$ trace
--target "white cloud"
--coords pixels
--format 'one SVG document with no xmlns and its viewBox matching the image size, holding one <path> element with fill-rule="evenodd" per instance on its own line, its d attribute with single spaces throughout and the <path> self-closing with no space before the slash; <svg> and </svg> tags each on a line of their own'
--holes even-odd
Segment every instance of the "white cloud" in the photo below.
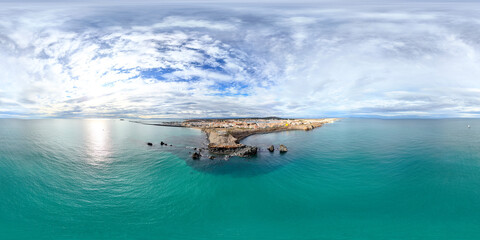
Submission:
<svg viewBox="0 0 480 240">
<path fill-rule="evenodd" d="M 355 8 L 351 7 L 327 5 L 316 8 L 251 8 L 228 6 L 209 9 L 146 5 L 142 7 L 88 7 L 36 8 L 14 7 L 1 10 L 0 29 L 0 116 L 29 117 L 115 117 L 164 116 L 177 117 L 277 115 L 282 116 L 373 116 L 470 117 L 479 115 L 480 64 L 479 54 L 480 20 L 473 10 L 458 9 L 453 5 L 445 5 L 440 9 L 429 9 L 422 5 L 417 6 L 395 5 L 395 11 L 390 11 L 389 6 Z"/>
</svg>

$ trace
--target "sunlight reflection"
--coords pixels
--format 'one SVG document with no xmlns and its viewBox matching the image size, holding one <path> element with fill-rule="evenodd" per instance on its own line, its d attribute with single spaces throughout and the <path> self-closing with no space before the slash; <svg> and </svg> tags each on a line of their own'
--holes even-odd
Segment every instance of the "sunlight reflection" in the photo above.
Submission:
<svg viewBox="0 0 480 240">
<path fill-rule="evenodd" d="M 87 148 L 89 151 L 88 155 L 90 156 L 90 160 L 92 164 L 98 164 L 103 162 L 108 161 L 108 158 L 111 153 L 111 146 L 109 137 L 110 131 L 110 125 L 108 124 L 108 120 L 96 119 L 86 120 L 86 124 L 87 144 Z"/>
</svg>

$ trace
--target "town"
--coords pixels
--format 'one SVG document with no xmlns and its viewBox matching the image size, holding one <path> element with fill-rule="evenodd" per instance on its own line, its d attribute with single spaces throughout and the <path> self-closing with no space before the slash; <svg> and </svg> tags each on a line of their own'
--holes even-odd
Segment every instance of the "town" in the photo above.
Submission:
<svg viewBox="0 0 480 240">
<path fill-rule="evenodd" d="M 181 123 L 182 126 L 192 128 L 208 129 L 213 128 L 238 129 L 265 129 L 263 130 L 272 129 L 281 129 L 288 130 L 286 129 L 299 130 L 310 130 L 314 128 L 318 127 L 326 123 L 331 123 L 338 120 L 334 118 L 312 119 L 291 119 L 269 118 L 247 118 L 243 119 L 241 118 L 239 119 L 195 119 L 187 120 Z"/>
</svg>

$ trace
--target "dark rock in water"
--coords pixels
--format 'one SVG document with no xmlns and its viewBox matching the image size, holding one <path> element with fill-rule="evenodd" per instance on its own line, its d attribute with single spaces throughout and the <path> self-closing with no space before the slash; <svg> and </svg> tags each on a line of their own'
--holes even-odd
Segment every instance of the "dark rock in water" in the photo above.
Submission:
<svg viewBox="0 0 480 240">
<path fill-rule="evenodd" d="M 274 152 L 274 147 L 272 144 L 271 146 L 267 148 L 270 152 Z"/>
<path fill-rule="evenodd" d="M 202 149 L 200 147 L 199 152 L 202 152 Z"/>
<path fill-rule="evenodd" d="M 199 160 L 201 156 L 199 153 L 195 152 L 192 154 L 192 159 L 195 160 Z"/>
<path fill-rule="evenodd" d="M 284 153 L 288 151 L 287 147 L 286 146 L 282 144 L 282 145 L 279 146 L 279 149 L 280 153 Z"/>
<path fill-rule="evenodd" d="M 197 149 L 198 148 L 194 148 L 195 152 Z"/>
<path fill-rule="evenodd" d="M 171 143 L 170 146 L 172 146 Z"/>
<path fill-rule="evenodd" d="M 256 155 L 257 153 L 257 147 L 250 146 L 246 146 L 241 148 L 240 148 L 235 151 L 232 155 L 232 156 L 245 157 L 251 157 Z"/>
<path fill-rule="evenodd" d="M 162 141 L 160 144 L 163 146 L 163 145 L 167 145 Z"/>
<path fill-rule="evenodd" d="M 215 159 L 215 156 L 209 156 L 210 161 L 211 160 Z"/>
<path fill-rule="evenodd" d="M 150 142 L 148 142 L 147 144 L 148 146 L 152 146 L 154 145 Z"/>
</svg>

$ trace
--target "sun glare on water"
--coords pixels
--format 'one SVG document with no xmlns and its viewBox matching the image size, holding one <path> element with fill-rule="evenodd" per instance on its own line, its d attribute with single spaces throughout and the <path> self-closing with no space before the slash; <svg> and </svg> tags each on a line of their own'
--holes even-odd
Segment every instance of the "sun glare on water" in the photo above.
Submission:
<svg viewBox="0 0 480 240">
<path fill-rule="evenodd" d="M 111 145 L 109 140 L 109 136 L 110 128 L 107 120 L 101 119 L 91 119 L 86 121 L 86 125 L 85 130 L 87 136 L 86 141 L 88 145 L 87 149 L 89 150 L 88 155 L 90 156 L 90 160 L 92 164 L 97 164 L 103 162 L 108 161 L 109 157 L 111 154 Z"/>
</svg>

